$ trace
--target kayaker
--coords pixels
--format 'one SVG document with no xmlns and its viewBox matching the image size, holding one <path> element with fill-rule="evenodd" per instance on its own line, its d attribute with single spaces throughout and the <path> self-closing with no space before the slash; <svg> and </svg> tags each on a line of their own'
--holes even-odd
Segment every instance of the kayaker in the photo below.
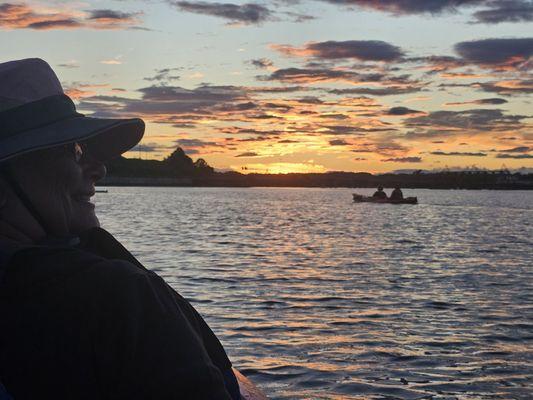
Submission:
<svg viewBox="0 0 533 400">
<path fill-rule="evenodd" d="M 377 189 L 377 190 L 373 195 L 372 197 L 380 199 L 387 199 L 387 195 L 384 191 L 382 186 L 379 186 Z"/>
<path fill-rule="evenodd" d="M 109 233 L 101 229 L 90 199 L 95 190 L 94 184 L 107 173 L 103 162 L 128 150 L 138 143 L 144 134 L 144 122 L 139 119 L 109 119 L 89 118 L 77 113 L 71 99 L 65 95 L 58 79 L 48 64 L 41 59 L 24 59 L 0 64 L 0 317 L 0 383 L 13 399 L 216 399 L 235 400 L 240 398 L 238 384 L 225 351 L 215 335 L 195 309 L 156 274 L 148 270 Z"/>
<path fill-rule="evenodd" d="M 403 198 L 403 194 L 401 190 L 399 185 L 396 185 L 390 196 L 390 199 L 393 200 L 402 200 Z"/>
</svg>

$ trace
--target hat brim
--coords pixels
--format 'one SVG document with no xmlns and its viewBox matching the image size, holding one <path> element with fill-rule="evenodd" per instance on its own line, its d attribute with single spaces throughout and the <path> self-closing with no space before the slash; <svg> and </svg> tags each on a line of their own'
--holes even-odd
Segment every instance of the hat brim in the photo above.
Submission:
<svg viewBox="0 0 533 400">
<path fill-rule="evenodd" d="M 93 155 L 102 161 L 108 160 L 117 157 L 135 146 L 144 137 L 145 123 L 140 119 L 104 119 L 81 116 L 55 122 L 46 126 L 24 132 L 14 136 L 3 139 L 0 148 L 0 161 L 5 161 L 14 157 L 31 152 L 83 140 L 88 144 Z"/>
</svg>

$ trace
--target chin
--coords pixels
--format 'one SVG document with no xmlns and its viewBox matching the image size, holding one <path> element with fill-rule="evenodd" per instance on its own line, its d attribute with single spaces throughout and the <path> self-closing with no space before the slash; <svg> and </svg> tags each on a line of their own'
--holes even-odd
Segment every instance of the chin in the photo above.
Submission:
<svg viewBox="0 0 533 400">
<path fill-rule="evenodd" d="M 79 234 L 83 232 L 93 228 L 100 227 L 100 224 L 98 219 L 94 213 L 90 214 L 92 215 L 87 215 L 81 216 L 72 221 L 71 225 L 70 234 Z"/>
</svg>

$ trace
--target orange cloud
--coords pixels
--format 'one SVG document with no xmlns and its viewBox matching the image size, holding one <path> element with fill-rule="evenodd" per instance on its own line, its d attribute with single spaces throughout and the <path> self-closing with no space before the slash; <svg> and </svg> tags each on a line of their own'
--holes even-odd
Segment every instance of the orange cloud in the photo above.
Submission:
<svg viewBox="0 0 533 400">
<path fill-rule="evenodd" d="M 314 52 L 311 50 L 304 47 L 300 48 L 289 45 L 279 44 L 270 44 L 268 47 L 272 50 L 276 51 L 286 56 L 293 57 L 308 57 L 313 56 Z"/>
<path fill-rule="evenodd" d="M 97 92 L 83 90 L 76 88 L 65 89 L 65 94 L 69 96 L 71 99 L 76 100 L 81 98 L 94 96 Z"/>
<path fill-rule="evenodd" d="M 82 25 L 73 15 L 58 11 L 50 13 L 39 13 L 34 11 L 28 6 L 24 4 L 15 4 L 5 3 L 0 5 L 0 28 L 9 29 L 35 29 L 39 30 L 54 29 L 78 28 Z"/>
<path fill-rule="evenodd" d="M 98 90 L 101 89 L 107 88 L 110 86 L 107 84 L 91 84 L 75 83 L 65 88 L 65 92 L 71 99 L 76 100 L 87 98 L 91 97 L 96 95 Z"/>
<path fill-rule="evenodd" d="M 509 95 L 523 93 L 533 93 L 533 80 L 529 79 L 523 80 L 515 79 L 513 80 L 503 80 L 499 81 L 482 83 L 478 83 L 472 84 L 472 87 L 481 89 L 487 92 L 493 92 L 505 95 Z"/>
<path fill-rule="evenodd" d="M 111 10 L 92 10 L 81 12 L 66 10 L 55 9 L 37 10 L 24 3 L 16 4 L 8 3 L 4 3 L 0 5 L 0 29 L 5 29 L 9 30 L 18 29 L 50 30 L 59 29 L 77 29 L 81 28 L 92 29 L 121 29 L 133 27 L 139 22 L 138 17 L 141 13 L 124 13 Z"/>
<path fill-rule="evenodd" d="M 440 74 L 440 78 L 441 77 L 445 79 L 476 79 L 489 77 L 491 75 L 483 74 L 479 74 L 464 72 L 459 72 L 455 73 L 449 72 L 445 72 Z"/>
<path fill-rule="evenodd" d="M 312 57 L 327 60 L 333 60 L 354 59 L 362 61 L 369 61 L 390 62 L 397 61 L 403 58 L 404 52 L 398 47 L 383 41 L 375 40 L 357 40 L 335 41 L 330 40 L 323 42 L 311 42 L 307 43 L 302 47 L 297 47 L 286 45 L 270 44 L 270 49 L 277 51 L 287 56 L 294 57 Z"/>
</svg>

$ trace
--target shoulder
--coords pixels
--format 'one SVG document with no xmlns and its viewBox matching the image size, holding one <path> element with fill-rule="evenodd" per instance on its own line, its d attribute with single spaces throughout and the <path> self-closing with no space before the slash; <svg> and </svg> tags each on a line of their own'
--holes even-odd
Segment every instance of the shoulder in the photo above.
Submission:
<svg viewBox="0 0 533 400">
<path fill-rule="evenodd" d="M 13 255 L 4 276 L 4 284 L 7 290 L 17 293 L 21 291 L 29 291 L 40 288 L 63 286 L 97 287 L 113 285 L 119 282 L 136 281 L 146 279 L 159 279 L 156 275 L 130 262 L 116 259 L 108 259 L 76 248 L 30 247 L 19 251 Z"/>
</svg>

